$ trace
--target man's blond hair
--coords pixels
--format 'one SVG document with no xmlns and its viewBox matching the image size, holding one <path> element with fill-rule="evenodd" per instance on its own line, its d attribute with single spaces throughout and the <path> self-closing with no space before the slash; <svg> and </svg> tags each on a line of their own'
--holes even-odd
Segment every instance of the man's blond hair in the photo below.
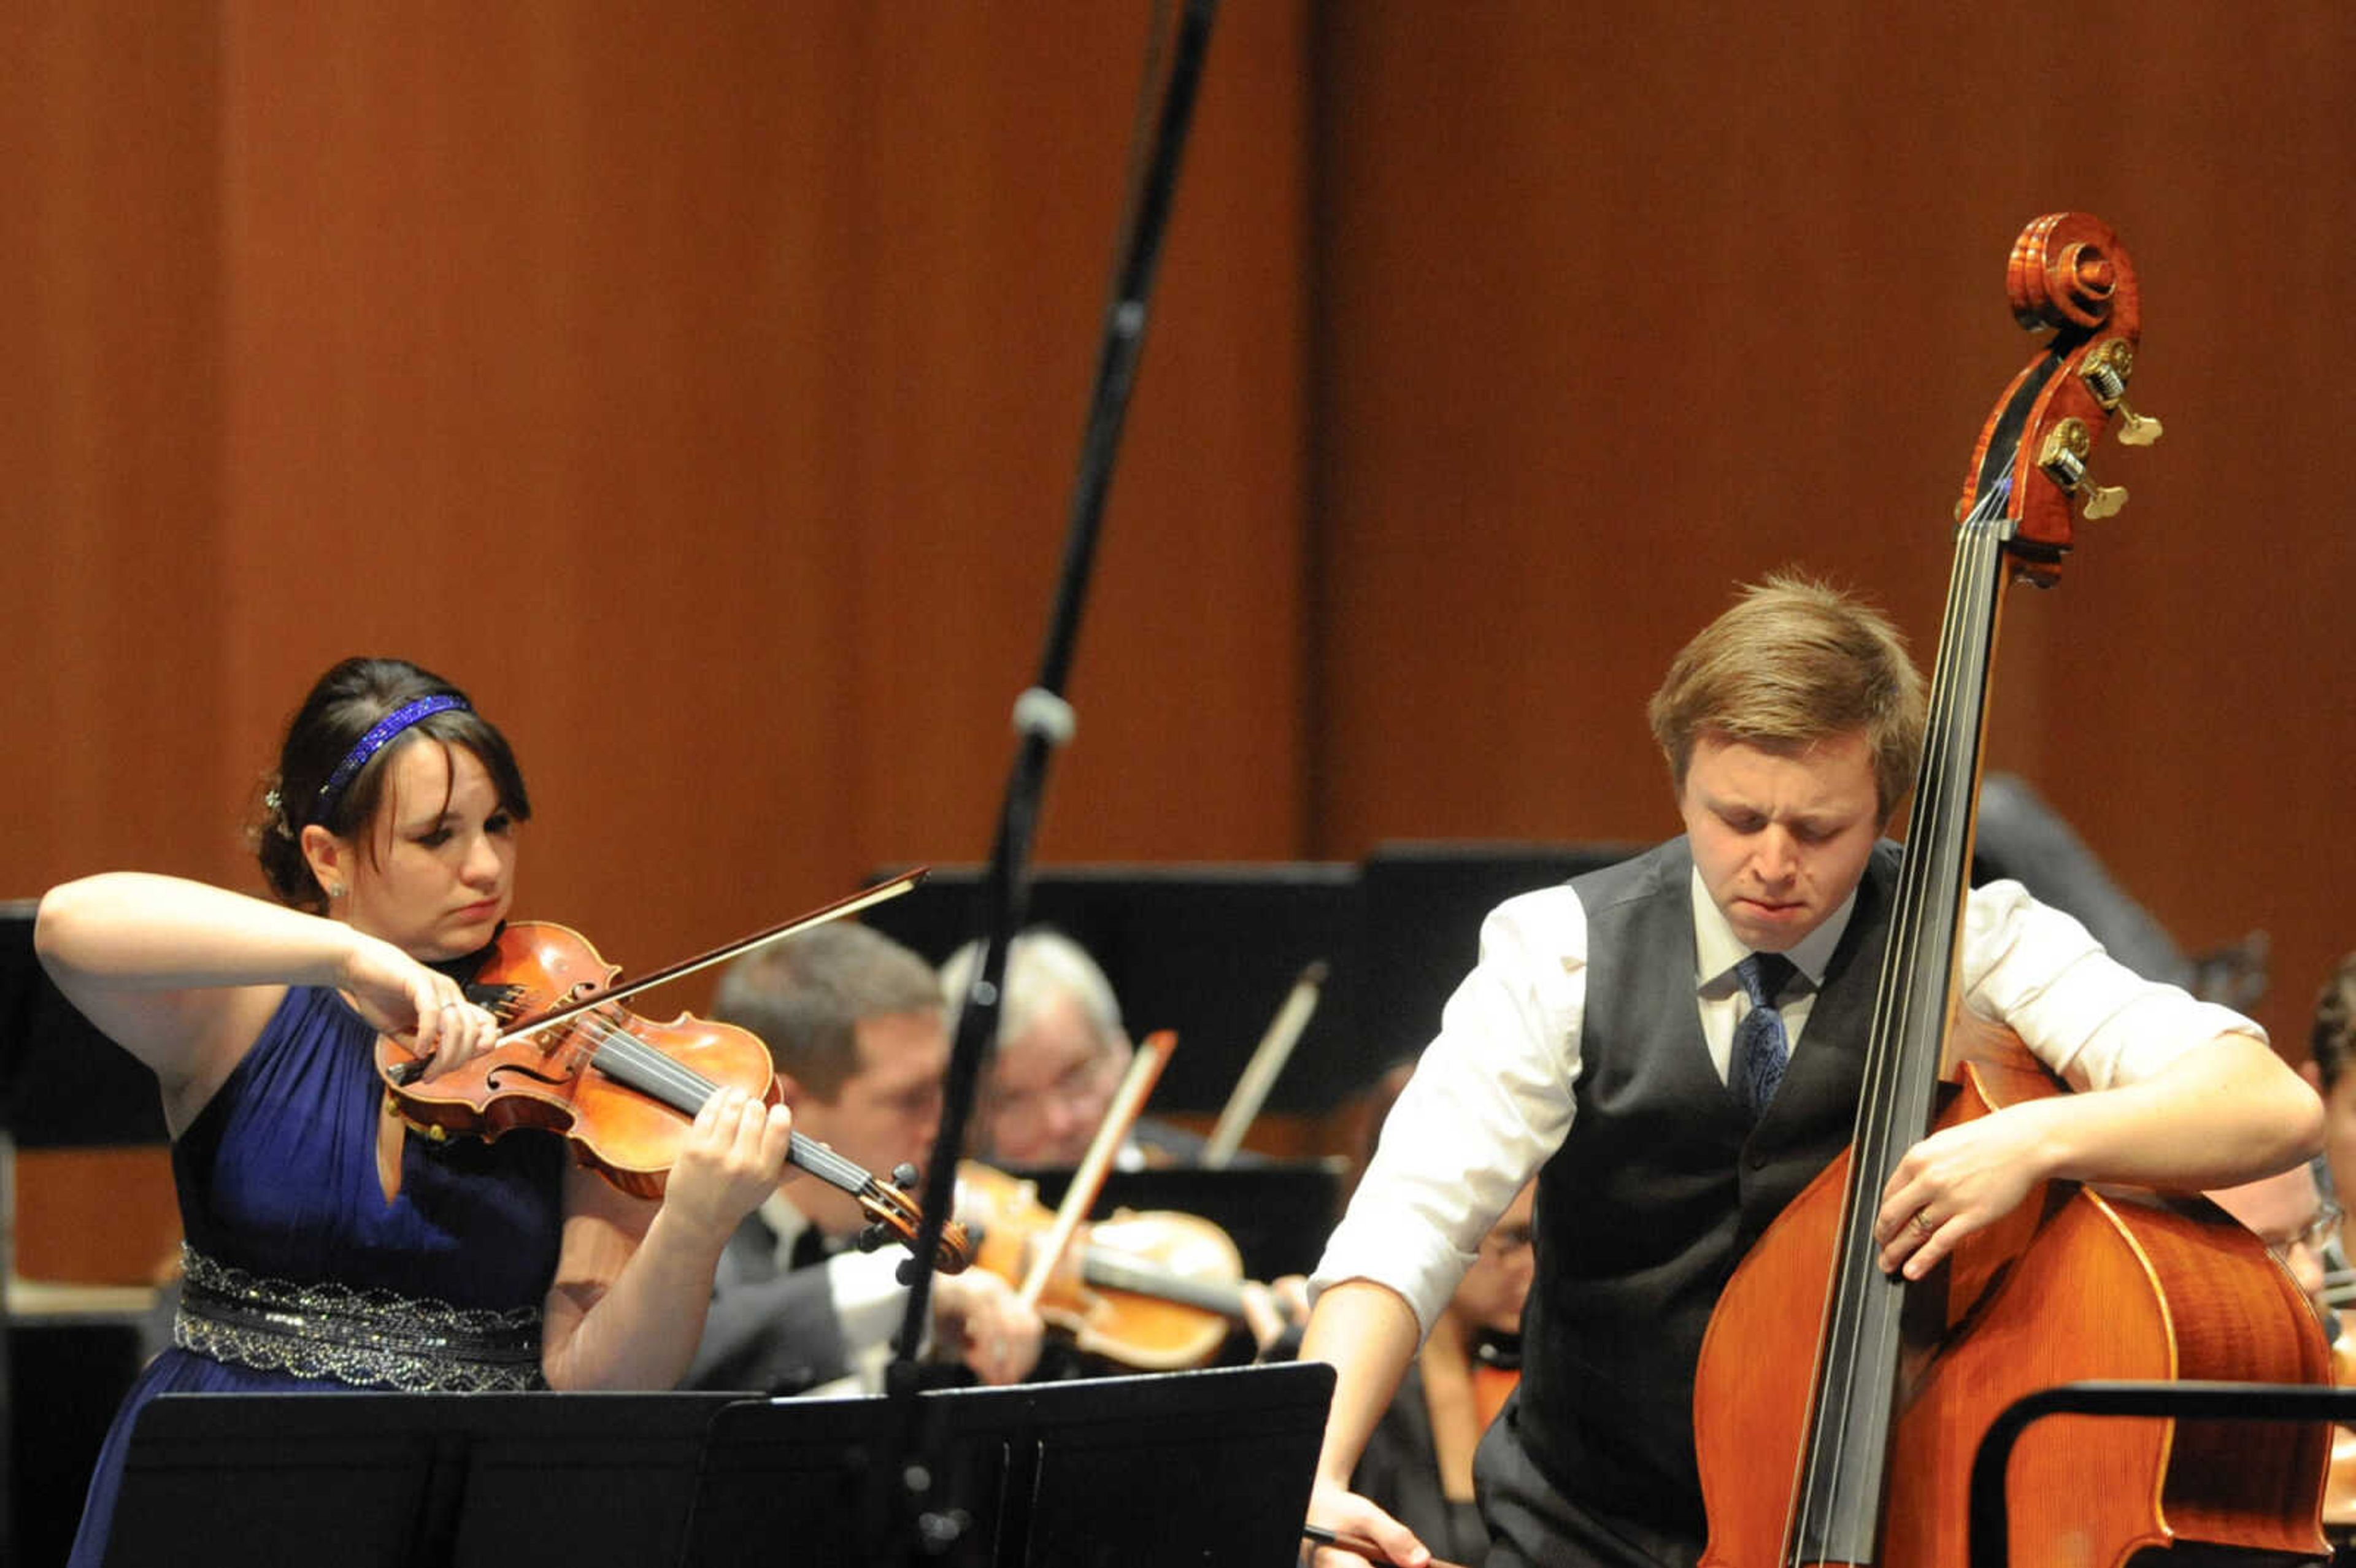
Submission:
<svg viewBox="0 0 2356 1568">
<path fill-rule="evenodd" d="M 1924 686 L 1901 632 L 1881 612 L 1839 589 L 1794 573 L 1779 572 L 1742 589 L 1736 603 L 1680 649 L 1649 706 L 1650 722 L 1681 796 L 1696 743 L 1709 731 L 1780 753 L 1795 753 L 1824 739 L 1855 731 L 1864 731 L 1873 761 L 1879 809 L 1885 820 L 1912 784 L 1922 752 L 1925 715 Z"/>
</svg>

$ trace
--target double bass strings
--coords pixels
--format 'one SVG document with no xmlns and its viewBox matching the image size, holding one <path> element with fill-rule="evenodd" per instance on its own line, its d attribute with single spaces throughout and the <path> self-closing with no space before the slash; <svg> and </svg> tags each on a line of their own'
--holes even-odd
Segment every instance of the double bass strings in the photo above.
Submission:
<svg viewBox="0 0 2356 1568">
<path fill-rule="evenodd" d="M 1853 1540 L 1825 1552 L 1864 1551 L 1876 1527 L 1891 1405 L 1890 1392 L 1872 1386 L 1895 1367 L 1904 1286 L 1880 1275 L 1870 1224 L 1896 1154 L 1927 1127 L 1933 1062 L 1921 1066 L 1919 1088 L 1908 1093 L 1909 1067 L 1936 1044 L 1908 1034 L 1935 1025 L 1944 1009 L 1928 1006 L 1944 995 L 1952 943 L 1933 943 L 1933 911 L 1961 897 L 1943 898 L 1941 873 L 1961 859 L 1946 853 L 1960 825 L 1967 822 L 1972 770 L 1965 764 L 1977 734 L 1966 696 L 1978 683 L 1966 678 L 1975 668 L 1984 672 L 1998 554 L 1993 530 L 2000 498 L 1991 497 L 1962 531 L 1934 678 L 1933 710 L 1892 925 L 1893 950 L 1886 963 L 1848 1184 L 1826 1379 L 1819 1392 L 1819 1430 L 1802 1516 L 1804 1555 L 1815 1552 L 1815 1531 L 1847 1528 Z"/>
<path fill-rule="evenodd" d="M 1963 523 L 1939 641 L 1927 741 L 1892 916 L 1844 1199 L 1839 1255 L 1827 1292 L 1814 1420 L 1798 1468 L 1789 1547 L 1801 1561 L 1839 1557 L 1865 1543 L 1823 1544 L 1822 1536 L 1843 1526 L 1869 1541 L 1877 1531 L 1891 1401 L 1869 1386 L 1897 1366 L 1904 1282 L 1880 1279 L 1870 1222 L 1901 1137 L 1909 1144 L 1928 1127 L 1936 1062 L 1923 1065 L 1910 1086 L 1904 1069 L 1935 1045 L 1944 1006 L 1923 1012 L 1922 1000 L 1943 1001 L 1951 981 L 1953 920 L 1962 910 L 1964 855 L 1932 851 L 1960 847 L 1969 827 L 1982 706 L 1965 696 L 1981 689 L 1990 660 L 2002 584 L 2002 526 L 2010 486 L 2008 475 L 1999 478 Z M 1944 922 L 1924 918 L 1942 897 L 1950 913 Z M 1909 1019 L 1933 1040 L 1908 1041 Z M 1951 938 L 1932 951 L 1937 931 Z M 1936 974 L 1922 971 L 1926 959 L 1938 963 Z"/>
</svg>

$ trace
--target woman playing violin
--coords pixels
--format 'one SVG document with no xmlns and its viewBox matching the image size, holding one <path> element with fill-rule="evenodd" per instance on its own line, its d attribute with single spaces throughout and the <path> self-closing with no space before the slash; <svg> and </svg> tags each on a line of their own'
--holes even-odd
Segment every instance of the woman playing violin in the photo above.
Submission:
<svg viewBox="0 0 2356 1568">
<path fill-rule="evenodd" d="M 513 897 L 518 827 L 530 806 L 508 741 L 448 682 L 401 660 L 351 659 L 324 675 L 291 720 L 255 837 L 274 904 L 200 883 L 134 873 L 104 874 L 56 888 L 41 901 L 35 935 L 43 964 L 72 1003 L 156 1073 L 167 1118 L 186 1244 L 185 1294 L 173 1339 L 129 1394 L 101 1456 L 71 1562 L 93 1565 L 103 1557 L 130 1424 L 145 1402 L 165 1392 L 669 1388 L 694 1351 L 718 1255 L 737 1221 L 775 1187 L 790 1142 L 790 1113 L 728 1090 L 696 1116 L 659 1204 L 629 1198 L 570 1162 L 560 1139 L 529 1136 L 432 1143 L 386 1119 L 372 1051 L 379 1034 L 402 1035 L 436 1076 L 489 1049 L 498 1027 L 454 976 L 496 933 Z"/>
</svg>

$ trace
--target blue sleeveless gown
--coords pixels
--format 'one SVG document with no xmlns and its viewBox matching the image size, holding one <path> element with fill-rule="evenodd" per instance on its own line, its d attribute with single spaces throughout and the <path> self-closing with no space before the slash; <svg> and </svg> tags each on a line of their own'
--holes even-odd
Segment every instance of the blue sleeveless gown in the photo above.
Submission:
<svg viewBox="0 0 2356 1568">
<path fill-rule="evenodd" d="M 281 1280 L 384 1288 L 473 1308 L 538 1307 L 553 1278 L 561 1236 L 565 1147 L 560 1138 L 524 1130 L 494 1141 L 405 1139 L 401 1194 L 388 1206 L 375 1168 L 381 1085 L 373 1065 L 374 1031 L 330 989 L 293 987 L 249 1052 L 172 1149 L 177 1200 L 187 1242 L 216 1262 Z M 161 1353 L 136 1381 L 113 1421 L 94 1470 L 70 1568 L 97 1568 L 103 1558 L 132 1424 L 148 1401 L 163 1392 L 335 1392 L 347 1384 L 228 1363 L 176 1347 Z"/>
</svg>

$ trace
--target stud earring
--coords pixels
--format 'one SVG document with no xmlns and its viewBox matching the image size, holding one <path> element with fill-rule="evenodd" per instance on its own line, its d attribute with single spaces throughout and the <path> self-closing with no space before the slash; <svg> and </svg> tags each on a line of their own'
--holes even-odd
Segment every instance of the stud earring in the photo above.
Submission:
<svg viewBox="0 0 2356 1568">
<path fill-rule="evenodd" d="M 342 883 L 336 883 L 328 886 L 326 890 L 327 896 L 332 901 L 339 900 L 347 896 L 347 889 Z"/>
</svg>

